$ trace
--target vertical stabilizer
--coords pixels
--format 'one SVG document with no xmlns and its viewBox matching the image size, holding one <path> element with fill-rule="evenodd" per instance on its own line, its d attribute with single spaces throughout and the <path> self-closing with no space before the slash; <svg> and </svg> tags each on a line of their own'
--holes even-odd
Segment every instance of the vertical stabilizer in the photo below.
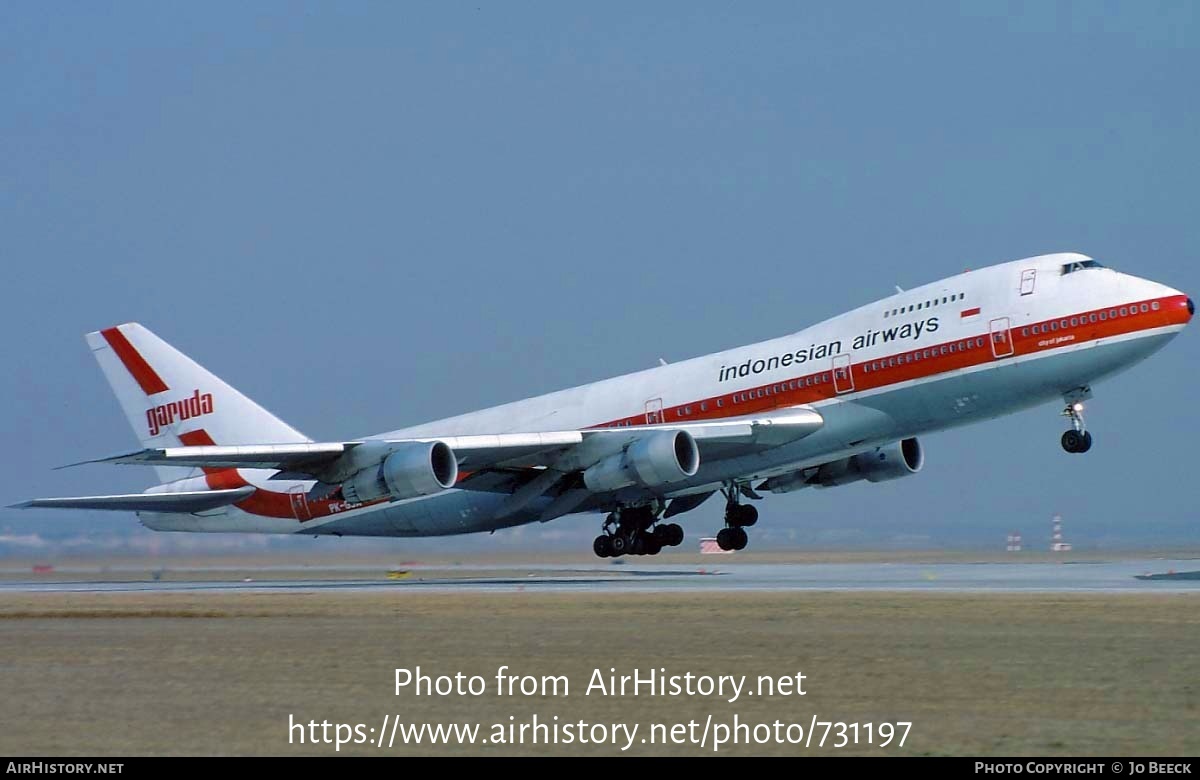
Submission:
<svg viewBox="0 0 1200 780">
<path fill-rule="evenodd" d="M 87 334 L 87 341 L 141 444 L 147 448 L 175 447 L 198 443 L 213 443 L 221 445 L 295 443 L 310 440 L 138 323 L 128 323 Z M 164 483 L 185 476 L 177 467 L 155 467 Z"/>
</svg>

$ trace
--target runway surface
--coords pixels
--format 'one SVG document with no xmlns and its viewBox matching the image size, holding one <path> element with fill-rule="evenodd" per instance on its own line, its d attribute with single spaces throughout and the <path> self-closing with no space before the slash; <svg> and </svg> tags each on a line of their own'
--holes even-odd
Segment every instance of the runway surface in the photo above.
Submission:
<svg viewBox="0 0 1200 780">
<path fill-rule="evenodd" d="M 159 580 L 147 573 L 143 582 L 131 571 L 119 581 L 96 580 L 96 572 L 58 572 L 56 580 L 25 577 L 0 582 L 0 593 L 75 592 L 238 592 L 257 593 L 286 591 L 521 592 L 883 591 L 898 592 L 1027 592 L 1200 593 L 1200 559 L 1137 559 L 1091 562 L 997 563 L 797 563 L 775 564 L 715 560 L 710 564 L 662 564 L 649 560 L 627 560 L 622 564 L 598 561 L 594 564 L 413 567 L 389 580 L 381 569 L 339 569 L 336 576 L 319 580 L 293 570 L 288 578 L 279 570 L 265 569 L 239 579 L 211 575 L 221 569 L 174 570 Z"/>
</svg>

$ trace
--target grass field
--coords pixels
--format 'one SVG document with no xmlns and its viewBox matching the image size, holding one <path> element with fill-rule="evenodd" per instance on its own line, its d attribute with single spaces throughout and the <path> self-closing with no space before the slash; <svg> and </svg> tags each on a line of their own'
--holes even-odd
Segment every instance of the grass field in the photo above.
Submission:
<svg viewBox="0 0 1200 780">
<path fill-rule="evenodd" d="M 288 744 L 288 718 L 379 725 L 386 713 L 411 722 L 519 722 L 533 715 L 570 722 L 641 724 L 640 738 L 651 723 L 730 722 L 736 712 L 743 722 L 855 721 L 913 721 L 904 748 L 848 747 L 840 752 L 999 755 L 1200 754 L 1200 609 L 1188 595 L 977 595 L 796 593 L 613 595 L 321 591 L 268 594 L 189 593 L 9 594 L 0 597 L 0 752 L 8 754 L 330 754 L 334 746 Z M 669 674 L 805 675 L 806 696 L 721 698 L 583 696 L 593 668 L 622 672 L 664 667 Z M 394 695 L 393 669 L 418 666 L 430 674 L 482 674 L 489 691 L 482 697 Z M 617 754 L 613 745 L 489 746 L 342 747 L 342 752 L 379 754 L 464 753 Z M 506 663 L 515 674 L 567 675 L 572 689 L 567 697 L 499 698 L 494 693 L 495 670 Z M 732 754 L 805 753 L 793 745 L 723 747 Z M 637 742 L 629 753 L 695 754 L 695 745 L 643 745 Z"/>
</svg>

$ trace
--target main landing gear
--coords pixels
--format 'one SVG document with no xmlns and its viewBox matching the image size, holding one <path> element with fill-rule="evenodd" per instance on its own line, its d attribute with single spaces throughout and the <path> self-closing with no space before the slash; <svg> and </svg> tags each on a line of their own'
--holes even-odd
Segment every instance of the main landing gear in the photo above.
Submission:
<svg viewBox="0 0 1200 780">
<path fill-rule="evenodd" d="M 748 545 L 748 537 L 745 528 L 754 525 L 758 519 L 758 510 L 753 506 L 739 502 L 745 489 L 734 483 L 729 483 L 721 491 L 726 498 L 725 521 L 727 526 L 719 531 L 716 538 L 718 546 L 724 550 L 742 550 Z M 746 495 L 757 498 L 758 496 L 747 489 Z"/>
<path fill-rule="evenodd" d="M 1086 430 L 1083 414 L 1084 406 L 1083 401 L 1091 397 L 1090 388 L 1082 388 L 1063 395 L 1067 405 L 1062 414 L 1070 420 L 1073 429 L 1064 432 L 1061 438 L 1061 444 L 1064 450 L 1069 453 L 1084 453 L 1091 449 L 1093 441 L 1091 433 Z"/>
<path fill-rule="evenodd" d="M 656 555 L 666 546 L 679 546 L 685 537 L 682 527 L 674 523 L 657 523 L 659 510 L 652 506 L 623 507 L 608 515 L 603 526 L 603 532 L 594 539 L 593 549 L 596 555 L 602 558 L 629 555 Z"/>
</svg>

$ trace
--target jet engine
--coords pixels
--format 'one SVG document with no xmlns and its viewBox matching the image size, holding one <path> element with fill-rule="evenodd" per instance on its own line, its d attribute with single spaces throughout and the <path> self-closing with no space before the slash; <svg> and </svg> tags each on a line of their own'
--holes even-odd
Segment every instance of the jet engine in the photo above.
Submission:
<svg viewBox="0 0 1200 780">
<path fill-rule="evenodd" d="M 458 464 L 456 456 L 449 446 L 442 442 L 413 442 L 393 450 L 380 463 L 354 473 L 341 483 L 344 498 L 350 503 L 364 503 L 387 497 L 398 500 L 433 494 L 454 486 L 458 477 Z"/>
<path fill-rule="evenodd" d="M 759 487 L 775 493 L 785 493 L 811 486 L 822 487 L 832 487 L 865 480 L 875 483 L 888 481 L 916 474 L 922 469 L 924 460 L 923 451 L 917 438 L 909 438 L 843 459 L 768 479 Z"/>
<path fill-rule="evenodd" d="M 681 481 L 696 474 L 700 464 L 699 450 L 694 438 L 686 430 L 672 431 L 655 431 L 636 440 L 622 451 L 603 459 L 583 472 L 583 481 L 588 489 L 597 492 L 611 491 L 633 485 L 653 487 Z"/>
</svg>

